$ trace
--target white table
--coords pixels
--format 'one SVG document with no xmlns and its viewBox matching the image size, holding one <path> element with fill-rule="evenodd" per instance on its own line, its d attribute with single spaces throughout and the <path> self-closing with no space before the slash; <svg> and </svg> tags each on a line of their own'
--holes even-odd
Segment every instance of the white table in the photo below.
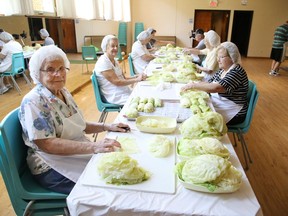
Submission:
<svg viewBox="0 0 288 216">
<path fill-rule="evenodd" d="M 105 188 L 83 185 L 83 173 L 70 194 L 67 198 L 67 205 L 72 216 L 77 215 L 115 215 L 119 216 L 140 215 L 182 215 L 244 215 L 262 215 L 261 208 L 254 193 L 243 169 L 232 145 L 226 134 L 221 140 L 223 144 L 227 146 L 231 154 L 230 160 L 233 165 L 242 172 L 243 176 L 242 178 L 243 182 L 239 190 L 230 194 L 215 194 L 199 192 L 186 189 L 180 184 L 177 181 L 175 194 L 158 193 L 129 190 Z M 162 92 L 156 91 L 151 86 L 139 83 L 135 88 L 131 96 L 144 96 L 150 92 L 149 95 L 158 96 L 162 99 L 179 99 L 178 87 L 175 83 L 170 89 L 166 89 Z M 152 136 L 144 133 L 139 134 L 139 131 L 135 131 L 135 122 L 129 121 L 122 116 L 127 106 L 127 103 L 115 121 L 127 122 L 132 129 L 131 133 L 137 136 Z M 90 160 L 84 172 L 87 176 L 87 169 L 91 170 L 92 164 Z M 179 137 L 179 130 L 176 130 L 173 135 Z"/>
</svg>

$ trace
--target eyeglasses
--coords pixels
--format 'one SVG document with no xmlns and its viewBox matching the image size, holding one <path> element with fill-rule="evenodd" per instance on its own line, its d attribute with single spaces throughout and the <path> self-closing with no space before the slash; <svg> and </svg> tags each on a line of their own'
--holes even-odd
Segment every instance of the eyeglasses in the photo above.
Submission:
<svg viewBox="0 0 288 216">
<path fill-rule="evenodd" d="M 40 69 L 40 71 L 44 72 L 50 75 L 56 75 L 57 73 L 62 74 L 63 74 L 70 70 L 69 68 L 61 67 L 58 69 L 52 68 L 54 67 L 48 67 L 46 70 Z"/>
<path fill-rule="evenodd" d="M 219 59 L 223 59 L 227 57 L 231 57 L 227 55 L 225 56 L 217 56 L 218 61 Z"/>
</svg>

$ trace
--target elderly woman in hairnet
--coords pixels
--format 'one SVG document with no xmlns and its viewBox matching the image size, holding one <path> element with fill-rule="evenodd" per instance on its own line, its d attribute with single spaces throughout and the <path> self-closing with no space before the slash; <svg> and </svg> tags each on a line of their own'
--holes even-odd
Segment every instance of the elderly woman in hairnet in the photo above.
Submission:
<svg viewBox="0 0 288 216">
<path fill-rule="evenodd" d="M 106 138 L 97 142 L 91 142 L 84 134 L 99 133 L 105 131 L 126 132 L 129 126 L 121 123 L 111 124 L 97 123 L 85 121 L 82 113 L 76 104 L 72 96 L 65 87 L 66 75 L 70 65 L 66 55 L 61 49 L 53 45 L 42 47 L 33 54 L 29 64 L 30 74 L 36 86 L 22 99 L 19 115 L 20 122 L 23 130 L 23 138 L 25 143 L 28 147 L 27 163 L 32 173 L 38 182 L 46 188 L 59 192 L 69 194 L 93 154 L 100 153 L 110 152 L 120 147 L 120 143 L 113 139 Z"/>
<path fill-rule="evenodd" d="M 130 95 L 132 91 L 130 85 L 141 81 L 146 79 L 146 74 L 139 74 L 135 76 L 131 77 L 125 77 L 119 64 L 115 59 L 117 55 L 118 51 L 118 38 L 113 35 L 107 35 L 102 39 L 101 47 L 104 53 L 97 61 L 94 69 L 94 73 L 96 73 L 97 79 L 99 83 L 101 91 L 106 100 L 110 103 L 124 105 Z"/>
<path fill-rule="evenodd" d="M 41 29 L 39 32 L 42 39 L 44 39 L 43 47 L 44 46 L 51 45 L 55 45 L 54 41 L 49 35 L 48 31 L 45 29 Z"/>
<path fill-rule="evenodd" d="M 0 53 L 0 94 L 4 94 L 6 92 L 12 87 L 9 83 L 5 85 L 4 82 L 3 78 L 5 78 L 1 76 L 1 73 L 5 72 L 11 69 L 12 63 L 12 57 L 13 53 L 18 53 L 23 52 L 23 50 L 21 45 L 19 42 L 15 41 L 13 37 L 10 33 L 6 32 L 2 32 L 0 35 L 0 41 L 4 42 L 3 43 L 3 47 Z"/>
<path fill-rule="evenodd" d="M 137 37 L 137 41 L 135 41 L 132 47 L 131 55 L 136 73 L 143 73 L 149 62 L 155 58 L 155 56 L 154 56 L 147 50 L 146 45 L 150 40 L 152 36 L 151 35 L 148 31 L 142 31 Z"/>
<path fill-rule="evenodd" d="M 215 31 L 211 30 L 209 31 L 204 33 L 204 43 L 206 47 L 205 49 L 201 50 L 195 48 L 189 49 L 185 49 L 184 52 L 190 52 L 191 54 L 198 55 L 206 55 L 206 57 L 202 62 L 202 66 L 196 65 L 198 69 L 198 70 L 204 72 L 204 81 L 208 81 L 214 74 L 218 69 L 217 59 L 216 57 L 217 51 L 217 47 L 221 44 L 220 37 Z"/>
<path fill-rule="evenodd" d="M 219 47 L 217 51 L 217 58 L 220 70 L 218 70 L 208 82 L 193 82 L 185 85 L 181 90 L 186 91 L 190 89 L 195 89 L 205 91 L 211 94 L 211 99 L 214 107 L 217 112 L 221 114 L 228 125 L 231 125 L 243 122 L 245 119 L 248 107 L 247 97 L 248 89 L 248 78 L 245 70 L 241 66 L 241 57 L 237 47 L 234 43 L 230 42 L 223 42 Z"/>
</svg>

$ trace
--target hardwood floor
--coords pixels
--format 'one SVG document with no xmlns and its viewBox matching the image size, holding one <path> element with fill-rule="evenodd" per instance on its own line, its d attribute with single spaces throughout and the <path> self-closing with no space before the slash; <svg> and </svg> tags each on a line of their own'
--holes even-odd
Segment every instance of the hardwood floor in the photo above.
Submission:
<svg viewBox="0 0 288 216">
<path fill-rule="evenodd" d="M 268 75 L 269 68 L 271 63 L 270 59 L 243 58 L 242 63 L 248 74 L 249 78 L 255 82 L 260 93 L 253 119 L 249 132 L 245 136 L 253 161 L 249 169 L 246 173 L 256 196 L 262 208 L 264 216 L 284 216 L 288 215 L 288 186 L 287 182 L 288 176 L 288 129 L 287 125 L 288 121 L 287 108 L 288 95 L 286 87 L 288 82 L 288 72 L 281 70 L 281 75 L 277 77 L 273 77 Z M 74 92 L 74 98 L 82 110 L 86 119 L 93 121 L 97 121 L 99 117 L 99 113 L 96 106 L 93 90 L 89 74 L 81 74 L 81 64 L 77 65 L 71 64 L 71 70 L 68 75 L 67 86 L 70 91 Z M 0 120 L 12 109 L 18 106 L 23 96 L 29 89 L 23 81 L 19 77 L 20 88 L 24 91 L 20 97 L 16 91 L 12 89 L 6 94 L 0 96 L 0 110 L 1 108 Z M 12 207 L 4 184 L 2 178 L 0 178 L 0 215 L 7 216 L 15 215 Z M 243 162 L 243 157 L 240 144 L 235 149 L 241 161 Z M 107 122 L 112 121 L 118 113 L 113 114 L 109 114 Z M 125 65 L 128 75 L 128 64 L 126 61 Z M 288 60 L 282 65 L 288 67 Z M 80 85 L 85 85 L 78 91 L 77 89 Z M 236 212 L 237 215 L 241 215 L 241 212 Z M 93 64 L 88 67 L 93 69 Z M 231 134 L 229 134 L 231 140 L 233 140 Z M 104 137 L 103 133 L 100 137 Z"/>
</svg>

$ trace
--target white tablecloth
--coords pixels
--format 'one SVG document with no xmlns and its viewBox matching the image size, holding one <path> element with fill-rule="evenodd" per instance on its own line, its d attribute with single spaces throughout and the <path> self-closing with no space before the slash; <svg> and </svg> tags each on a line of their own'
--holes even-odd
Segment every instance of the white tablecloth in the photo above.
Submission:
<svg viewBox="0 0 288 216">
<path fill-rule="evenodd" d="M 186 189 L 177 182 L 175 194 L 170 194 L 124 190 L 97 187 L 84 185 L 82 175 L 67 199 L 68 208 L 72 216 L 77 215 L 115 215 L 119 216 L 140 215 L 161 215 L 166 216 L 171 215 L 225 215 L 229 216 L 234 215 L 243 215 L 247 216 L 262 215 L 260 206 L 243 169 L 227 134 L 221 140 L 223 144 L 227 146 L 231 154 L 230 162 L 243 173 L 243 182 L 239 190 L 230 194 L 215 194 L 199 192 Z M 147 96 L 158 97 L 161 99 L 179 99 L 179 85 L 174 84 L 168 89 L 162 91 L 158 91 L 152 86 L 146 85 L 145 82 L 137 84 L 131 96 Z M 152 136 L 145 133 L 139 133 L 136 129 L 135 122 L 129 121 L 122 116 L 127 106 L 127 103 L 115 121 L 127 122 L 132 129 L 131 134 L 135 133 L 135 136 Z M 175 137 L 179 137 L 179 129 L 174 132 Z M 91 164 L 90 162 L 83 173 L 87 174 L 87 170 Z"/>
</svg>

